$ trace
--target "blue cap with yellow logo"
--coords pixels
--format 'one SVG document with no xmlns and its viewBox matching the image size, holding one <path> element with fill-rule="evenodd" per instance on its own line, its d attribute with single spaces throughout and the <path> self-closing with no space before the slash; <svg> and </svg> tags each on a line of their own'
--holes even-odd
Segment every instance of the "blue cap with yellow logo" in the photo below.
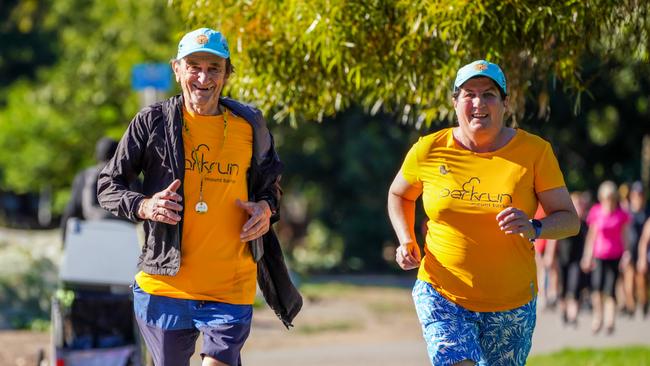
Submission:
<svg viewBox="0 0 650 366">
<path fill-rule="evenodd" d="M 507 95 L 506 80 L 504 73 L 498 65 L 484 60 L 478 60 L 459 68 L 454 84 L 454 93 L 468 80 L 475 77 L 486 77 L 492 79 L 502 91 L 504 95 Z"/>
<path fill-rule="evenodd" d="M 179 43 L 178 47 L 178 51 L 176 59 L 179 60 L 190 54 L 198 52 L 207 52 L 225 58 L 229 58 L 230 54 L 227 42 L 224 36 L 219 32 L 209 28 L 201 28 L 186 34 Z"/>
</svg>

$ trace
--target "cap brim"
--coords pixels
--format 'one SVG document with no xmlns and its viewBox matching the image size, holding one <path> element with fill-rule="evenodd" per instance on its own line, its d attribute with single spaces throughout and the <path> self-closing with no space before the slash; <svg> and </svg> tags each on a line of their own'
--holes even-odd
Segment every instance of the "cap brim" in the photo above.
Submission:
<svg viewBox="0 0 650 366">
<path fill-rule="evenodd" d="M 507 95 L 506 91 L 502 89 L 502 88 L 497 80 L 489 75 L 481 73 L 477 73 L 470 76 L 460 80 L 457 80 L 455 84 L 454 91 L 456 91 L 465 83 L 469 80 L 473 78 L 480 77 L 485 77 L 493 81 L 496 87 L 505 95 Z"/>
<path fill-rule="evenodd" d="M 223 58 L 228 59 L 230 55 L 227 53 L 220 52 L 209 48 L 201 48 L 197 49 L 194 49 L 188 52 L 180 54 L 178 54 L 176 59 L 179 60 L 191 54 L 193 54 L 199 52 L 205 52 L 210 53 Z"/>
</svg>

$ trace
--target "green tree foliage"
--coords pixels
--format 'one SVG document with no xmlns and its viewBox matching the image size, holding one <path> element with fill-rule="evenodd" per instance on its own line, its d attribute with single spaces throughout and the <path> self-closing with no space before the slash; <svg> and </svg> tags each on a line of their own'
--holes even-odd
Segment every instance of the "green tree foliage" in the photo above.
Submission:
<svg viewBox="0 0 650 366">
<path fill-rule="evenodd" d="M 234 45 L 236 62 L 246 74 L 235 80 L 232 93 L 244 99 L 257 101 L 278 120 L 289 119 L 293 124 L 303 120 L 321 120 L 357 102 L 372 114 L 382 109 L 396 115 L 399 121 L 418 125 L 453 117 L 449 101 L 449 91 L 457 67 L 475 59 L 484 58 L 500 63 L 507 72 L 516 116 L 522 116 L 526 93 L 531 85 L 552 75 L 578 95 L 583 90 L 580 63 L 586 51 L 599 46 L 609 50 L 620 47 L 629 55 L 648 60 L 646 19 L 650 3 L 636 0 L 558 0 L 545 2 L 521 0 L 489 0 L 483 1 L 449 0 L 427 1 L 389 0 L 353 1 L 339 0 L 289 1 L 203 0 L 178 0 L 174 2 L 193 24 L 215 26 L 223 30 Z"/>
<path fill-rule="evenodd" d="M 281 157 L 286 166 L 282 180 L 286 195 L 283 199 L 282 220 L 279 233 L 283 243 L 287 245 L 294 269 L 304 271 L 334 270 L 347 271 L 373 271 L 386 270 L 393 261 L 394 250 L 393 235 L 386 212 L 386 198 L 389 185 L 398 169 L 407 150 L 418 135 L 412 128 L 396 124 L 391 116 L 380 113 L 372 117 L 353 107 L 333 118 L 328 118 L 321 124 L 313 123 L 303 124 L 297 130 L 286 124 L 273 128 Z M 383 247 L 389 247 L 390 255 L 386 261 L 382 254 Z"/>
<path fill-rule="evenodd" d="M 36 67 L 35 63 L 27 63 L 24 75 L 5 90 L 6 104 L 0 111 L 0 187 L 20 192 L 37 191 L 47 182 L 56 190 L 67 191 L 74 172 L 92 163 L 95 142 L 103 135 L 119 137 L 139 106 L 136 93 L 130 90 L 131 69 L 134 64 L 144 62 L 166 62 L 173 54 L 176 34 L 173 33 L 180 22 L 164 2 L 152 0 L 133 1 L 117 0 L 97 1 L 77 0 L 51 2 L 25 1 L 37 7 L 41 24 L 35 34 L 47 34 L 55 53 L 56 62 L 51 67 Z M 18 43 L 17 53 L 23 52 L 25 47 L 20 41 L 24 31 L 17 26 L 12 38 L 4 34 L 2 54 L 15 54 L 11 44 Z M 7 70 L 15 70 L 16 64 L 5 63 L 1 66 Z M 65 195 L 59 195 L 58 207 L 65 201 Z M 24 18 L 15 20 L 15 24 L 23 24 Z"/>
<path fill-rule="evenodd" d="M 583 73 L 585 80 L 589 80 L 588 96 L 581 99 L 579 106 L 581 113 L 575 115 L 575 105 L 567 92 L 558 91 L 550 95 L 548 104 L 552 112 L 550 116 L 539 119 L 535 112 L 540 105 L 529 99 L 528 109 L 532 112 L 524 117 L 527 121 L 526 129 L 536 133 L 551 141 L 558 155 L 569 189 L 586 190 L 595 190 L 604 179 L 611 179 L 618 183 L 627 182 L 641 179 L 641 153 L 643 136 L 650 134 L 650 100 L 648 96 L 650 92 L 650 65 L 646 62 L 639 62 L 632 60 L 621 61 L 616 59 L 605 60 L 593 55 L 583 63 Z M 534 87 L 541 91 L 542 85 Z"/>
<path fill-rule="evenodd" d="M 23 77 L 27 78 L 33 77 L 38 66 L 52 64 L 55 60 L 54 39 L 53 34 L 35 25 L 43 22 L 46 16 L 46 7 L 36 0 L 6 0 L 0 8 L 0 19 L 4 20 L 0 28 L 0 85 L 7 85 L 19 78 Z M 3 91 L 0 87 L 0 107 L 4 102 Z"/>
</svg>

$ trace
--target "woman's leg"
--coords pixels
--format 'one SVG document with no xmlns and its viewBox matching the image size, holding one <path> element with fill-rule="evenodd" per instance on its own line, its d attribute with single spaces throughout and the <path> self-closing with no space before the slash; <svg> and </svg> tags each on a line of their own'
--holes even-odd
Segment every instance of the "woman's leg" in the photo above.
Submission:
<svg viewBox="0 0 650 366">
<path fill-rule="evenodd" d="M 487 365 L 494 366 L 524 366 L 532 345 L 532 338 L 536 320 L 536 298 L 527 304 L 515 309 L 501 312 L 488 312 L 480 313 L 482 319 L 480 323 L 480 342 Z"/>
<path fill-rule="evenodd" d="M 479 341 L 478 322 L 480 318 L 479 313 L 469 311 L 448 300 L 435 290 L 432 285 L 417 279 L 412 293 L 418 317 L 421 325 L 429 356 L 432 365 L 473 365 L 482 361 L 483 356 Z"/>
</svg>

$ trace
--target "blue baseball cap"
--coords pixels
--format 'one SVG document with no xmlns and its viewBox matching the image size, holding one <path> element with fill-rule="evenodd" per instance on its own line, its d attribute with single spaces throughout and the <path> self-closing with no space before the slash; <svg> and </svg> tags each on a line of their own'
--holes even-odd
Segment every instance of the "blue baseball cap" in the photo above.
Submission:
<svg viewBox="0 0 650 366">
<path fill-rule="evenodd" d="M 225 37 L 219 32 L 209 28 L 200 28 L 185 34 L 179 43 L 178 47 L 178 51 L 176 59 L 179 60 L 190 54 L 198 52 L 208 52 L 226 59 L 230 58 L 229 48 Z"/>
<path fill-rule="evenodd" d="M 454 84 L 454 93 L 468 80 L 475 77 L 486 77 L 492 79 L 502 91 L 504 95 L 507 95 L 506 80 L 504 73 L 498 65 L 484 60 L 478 60 L 459 68 Z"/>
</svg>

